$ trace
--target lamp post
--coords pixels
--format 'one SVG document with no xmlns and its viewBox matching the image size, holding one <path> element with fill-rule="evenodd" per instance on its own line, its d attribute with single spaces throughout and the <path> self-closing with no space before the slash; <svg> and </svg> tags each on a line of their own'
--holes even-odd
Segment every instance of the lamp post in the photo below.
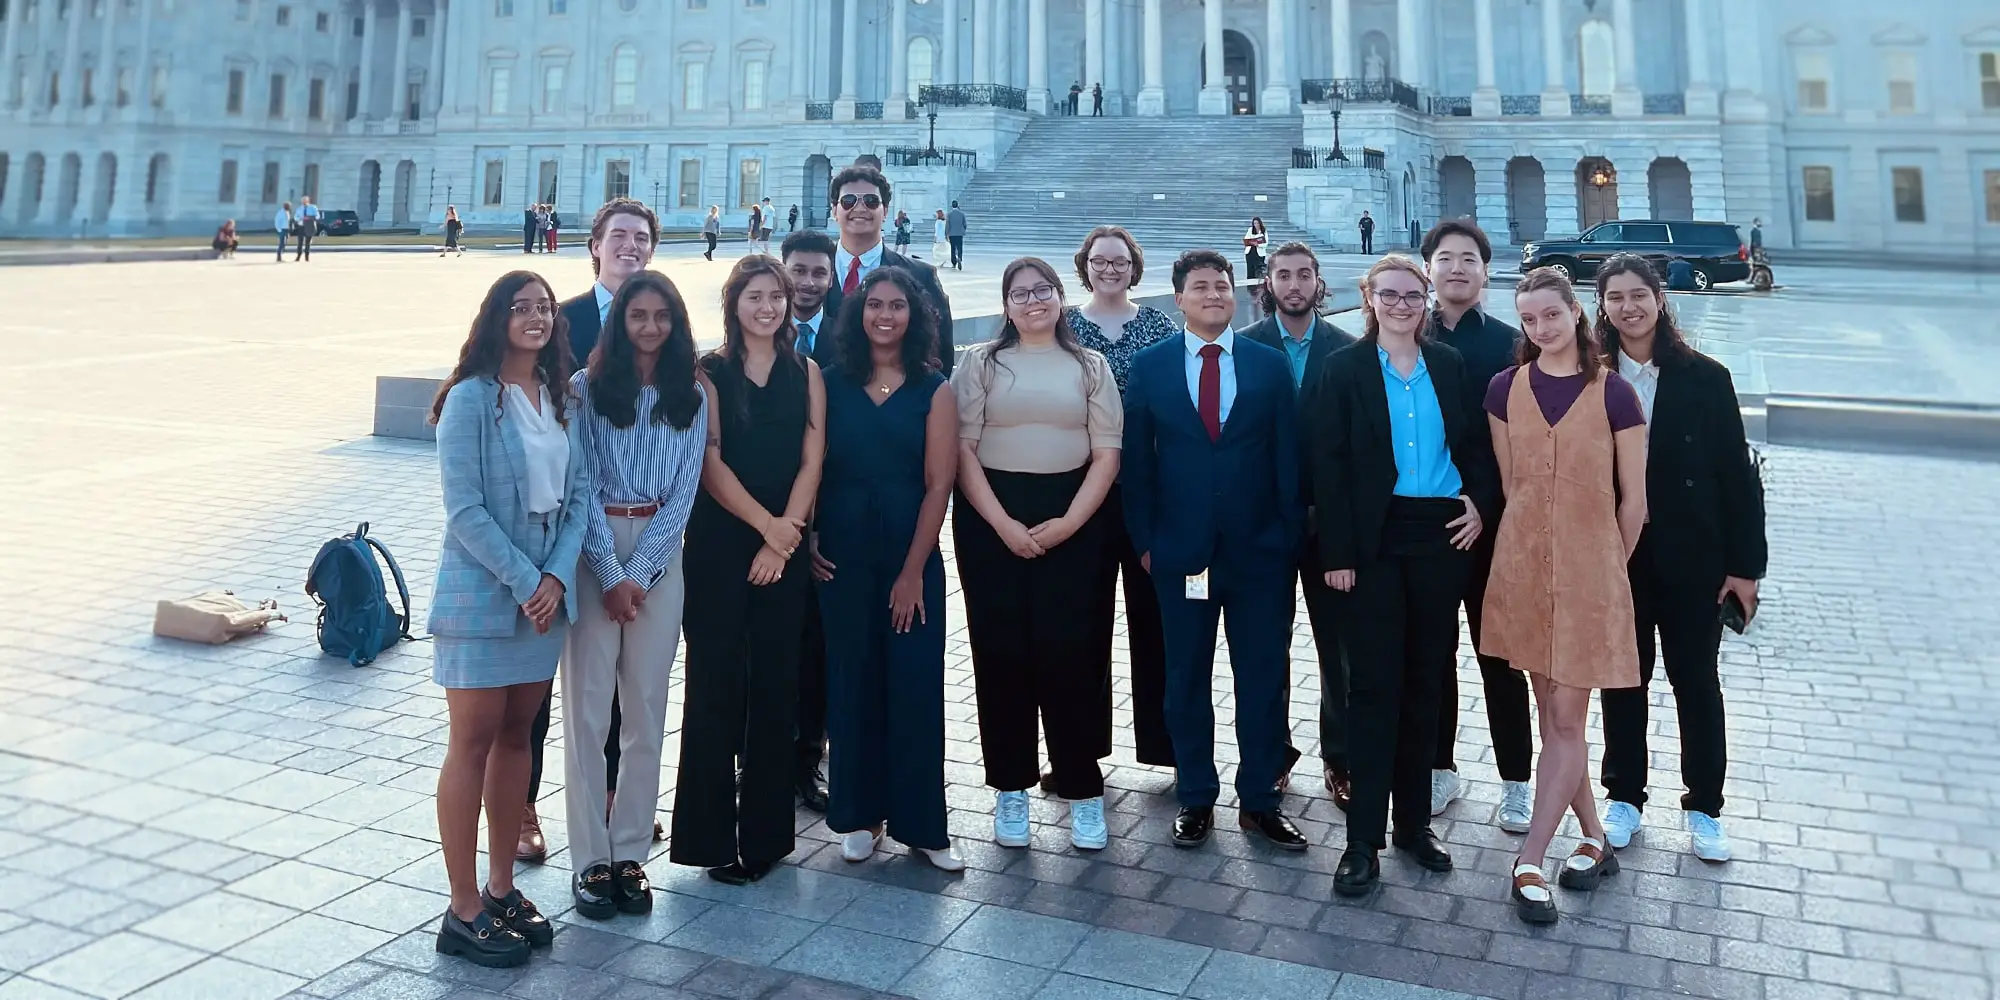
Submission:
<svg viewBox="0 0 2000 1000">
<path fill-rule="evenodd" d="M 925 106 L 926 115 L 929 125 L 929 135 L 928 144 L 923 156 L 926 163 L 933 162 L 943 158 L 937 149 L 935 139 L 936 124 L 938 116 L 935 105 L 927 102 Z"/>
<path fill-rule="evenodd" d="M 1331 151 L 1326 158 L 1326 162 L 1346 163 L 1348 160 L 1341 148 L 1340 137 L 1340 121 L 1344 107 L 1344 98 L 1339 80 L 1332 84 L 1330 103 L 1334 126 L 1334 143 Z"/>
</svg>

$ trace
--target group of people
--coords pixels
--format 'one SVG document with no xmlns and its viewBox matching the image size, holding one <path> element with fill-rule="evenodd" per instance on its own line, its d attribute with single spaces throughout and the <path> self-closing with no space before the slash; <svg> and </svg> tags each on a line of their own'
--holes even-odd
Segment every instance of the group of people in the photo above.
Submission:
<svg viewBox="0 0 2000 1000">
<path fill-rule="evenodd" d="M 524 210 L 522 222 L 522 253 L 527 254 L 539 252 L 554 253 L 558 251 L 558 235 L 562 225 L 561 217 L 553 204 L 540 203 L 527 206 Z"/>
<path fill-rule="evenodd" d="M 437 948 L 488 965 L 520 964 L 553 930 L 513 884 L 511 858 L 545 852 L 534 807 L 554 674 L 563 674 L 566 808 L 577 911 L 597 920 L 645 910 L 670 670 L 685 635 L 685 702 L 668 858 L 737 885 L 758 881 L 794 849 L 794 799 L 823 812 L 846 861 L 865 862 L 888 836 L 946 872 L 965 867 L 948 831 L 944 771 L 945 574 L 939 539 L 949 514 L 964 601 L 994 841 L 1010 848 L 1029 844 L 1031 788 L 1065 799 L 1071 844 L 1092 851 L 1110 843 L 1101 761 L 1111 752 L 1114 618 L 1122 583 L 1138 763 L 1175 768 L 1174 845 L 1194 849 L 1210 839 L 1220 794 L 1211 692 L 1218 625 L 1226 620 L 1240 762 L 1234 774 L 1240 828 L 1283 851 L 1310 847 L 1282 805 L 1299 754 L 1289 735 L 1290 635 L 1301 585 L 1322 671 L 1320 742 L 1325 786 L 1349 819 L 1333 888 L 1344 897 L 1371 892 L 1389 843 L 1426 870 L 1450 871 L 1453 860 L 1428 825 L 1461 787 L 1453 768 L 1459 606 L 1469 609 L 1504 788 L 1500 826 L 1524 834 L 1510 893 L 1524 920 L 1556 919 L 1543 861 L 1565 814 L 1576 814 L 1584 839 L 1559 868 L 1561 885 L 1586 890 L 1611 873 L 1646 801 L 1646 694 L 1657 627 L 1681 711 L 1687 818 L 1698 856 L 1722 860 L 1723 724 L 1716 664 L 1722 608 L 1753 614 L 1764 558 L 1761 498 L 1726 371 L 1684 343 L 1654 272 L 1641 258 L 1614 258 L 1601 268 L 1594 324 L 1561 274 L 1532 272 L 1513 297 L 1525 334 L 1481 309 L 1491 245 L 1470 222 L 1443 222 L 1423 241 L 1423 262 L 1385 256 L 1363 278 L 1360 338 L 1319 316 L 1327 287 L 1309 246 L 1276 247 L 1255 293 L 1268 318 L 1237 330 L 1234 266 L 1214 250 L 1184 252 L 1170 267 L 1179 320 L 1133 301 L 1146 258 L 1124 228 L 1098 226 L 1075 252 L 1076 301 L 1055 264 L 1025 256 L 1004 269 L 1001 330 L 954 361 L 951 308 L 933 268 L 882 245 L 892 189 L 878 169 L 857 164 L 831 179 L 838 239 L 805 230 L 735 264 L 722 292 L 724 344 L 697 357 L 686 301 L 650 264 L 659 224 L 640 202 L 613 200 L 592 222 L 593 288 L 562 303 L 539 275 L 517 270 L 494 283 L 434 408 L 447 523 L 430 625 L 451 722 L 438 805 L 451 896 Z M 1591 690 L 1605 690 L 1607 817 L 1597 817 L 1583 732 Z M 1530 795 L 1528 689 L 1541 712 L 1543 752 Z M 482 795 L 493 867 L 482 884 L 474 871 Z"/>
<path fill-rule="evenodd" d="M 310 196 L 303 196 L 296 211 L 290 201 L 285 201 L 274 215 L 273 226 L 277 236 L 276 261 L 283 262 L 288 237 L 294 242 L 294 261 L 310 260 L 312 239 L 317 235 L 319 227 L 320 209 L 314 205 Z"/>
<path fill-rule="evenodd" d="M 1080 114 L 1080 102 L 1085 91 L 1080 81 L 1075 81 L 1069 89 L 1062 108 L 1068 116 L 1076 116 Z M 1101 83 L 1093 83 L 1088 92 L 1091 98 L 1091 117 L 1103 117 L 1103 89 Z"/>
</svg>

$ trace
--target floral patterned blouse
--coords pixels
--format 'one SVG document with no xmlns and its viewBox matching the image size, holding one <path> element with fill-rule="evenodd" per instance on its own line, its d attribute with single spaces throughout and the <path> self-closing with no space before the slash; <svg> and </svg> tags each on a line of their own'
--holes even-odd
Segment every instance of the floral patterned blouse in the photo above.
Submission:
<svg viewBox="0 0 2000 1000">
<path fill-rule="evenodd" d="M 1079 344 L 1102 354 L 1108 363 L 1121 394 L 1125 391 L 1133 354 L 1163 339 L 1181 333 L 1181 327 L 1161 311 L 1149 306 L 1141 306 L 1136 316 L 1125 324 L 1122 335 L 1115 341 L 1107 339 L 1099 325 L 1085 316 L 1079 307 L 1072 306 L 1066 310 L 1067 318 Z"/>
</svg>

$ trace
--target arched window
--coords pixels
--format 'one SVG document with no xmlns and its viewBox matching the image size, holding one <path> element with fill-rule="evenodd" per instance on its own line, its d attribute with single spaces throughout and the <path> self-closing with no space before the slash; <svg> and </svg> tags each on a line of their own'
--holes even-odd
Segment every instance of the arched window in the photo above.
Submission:
<svg viewBox="0 0 2000 1000">
<path fill-rule="evenodd" d="M 1593 19 L 1583 23 L 1578 30 L 1580 93 L 1588 97 L 1606 97 L 1612 94 L 1616 83 L 1615 55 L 1616 51 L 1613 28 L 1603 20 Z"/>
<path fill-rule="evenodd" d="M 931 85 L 934 81 L 935 48 L 930 38 L 917 35 L 909 40 L 907 56 L 908 86 L 907 93 L 913 101 L 921 92 L 922 87 Z"/>
<path fill-rule="evenodd" d="M 638 73 L 638 54 L 636 48 L 628 44 L 621 44 L 614 49 L 612 60 L 612 87 L 611 102 L 613 109 L 628 110 L 635 105 Z"/>
</svg>

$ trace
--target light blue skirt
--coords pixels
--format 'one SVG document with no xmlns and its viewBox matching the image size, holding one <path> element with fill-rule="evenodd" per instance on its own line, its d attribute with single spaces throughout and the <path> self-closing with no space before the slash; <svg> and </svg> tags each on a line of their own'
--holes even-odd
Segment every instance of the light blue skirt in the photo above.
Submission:
<svg viewBox="0 0 2000 1000">
<path fill-rule="evenodd" d="M 434 639 L 433 679 L 436 684 L 447 689 L 485 689 L 552 680 L 556 674 L 568 624 L 559 613 L 546 634 L 539 634 L 525 615 L 518 617 L 514 636 L 500 638 L 471 638 L 439 636 Z"/>
</svg>

